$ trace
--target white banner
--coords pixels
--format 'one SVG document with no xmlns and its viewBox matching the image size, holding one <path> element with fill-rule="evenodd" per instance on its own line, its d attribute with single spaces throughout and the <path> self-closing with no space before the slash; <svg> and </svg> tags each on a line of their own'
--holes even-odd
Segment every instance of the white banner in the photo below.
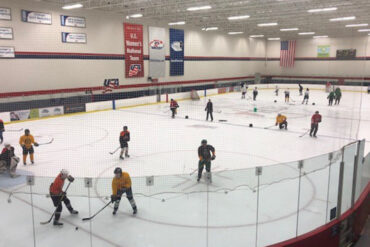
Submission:
<svg viewBox="0 0 370 247">
<path fill-rule="evenodd" d="M 10 122 L 10 113 L 8 112 L 0 112 L 0 118 L 4 123 L 6 122 Z"/>
<path fill-rule="evenodd" d="M 14 47 L 0 47 L 0 58 L 14 58 L 15 56 L 15 51 Z"/>
<path fill-rule="evenodd" d="M 51 14 L 45 13 L 35 12 L 33 11 L 23 10 L 21 11 L 22 21 L 25 22 L 41 24 L 46 24 L 51 25 L 52 23 L 52 18 Z"/>
<path fill-rule="evenodd" d="M 87 43 L 87 35 L 83 33 L 72 33 L 62 32 L 62 42 L 65 43 Z"/>
<path fill-rule="evenodd" d="M 165 75 L 165 28 L 153 27 L 149 27 L 149 76 L 153 78 L 157 78 L 166 76 Z"/>
<path fill-rule="evenodd" d="M 0 39 L 13 39 L 13 29 L 8 27 L 0 27 Z"/>
<path fill-rule="evenodd" d="M 32 111 L 28 110 L 22 110 L 20 111 L 14 111 L 10 112 L 10 121 L 14 121 L 30 119 L 30 112 Z"/>
<path fill-rule="evenodd" d="M 40 108 L 39 111 L 39 117 L 46 117 L 50 116 L 63 115 L 64 113 L 64 107 L 62 106 L 58 106 L 56 107 Z"/>
<path fill-rule="evenodd" d="M 7 8 L 0 8 L 0 20 L 11 20 L 11 9 Z"/>
<path fill-rule="evenodd" d="M 71 16 L 61 15 L 61 26 L 77 27 L 81 28 L 85 28 L 86 26 L 86 21 L 84 17 L 75 17 Z"/>
</svg>

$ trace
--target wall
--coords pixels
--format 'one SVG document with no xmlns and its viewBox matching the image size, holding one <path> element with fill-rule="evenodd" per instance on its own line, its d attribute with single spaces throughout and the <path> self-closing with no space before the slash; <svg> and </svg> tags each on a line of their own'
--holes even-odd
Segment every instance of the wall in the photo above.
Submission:
<svg viewBox="0 0 370 247">
<path fill-rule="evenodd" d="M 12 21 L 0 21 L 0 26 L 6 26 L 13 27 L 14 33 L 14 40 L 0 40 L 0 46 L 14 46 L 19 57 L 30 54 L 24 52 L 31 52 L 33 58 L 0 59 L 0 75 L 2 92 L 14 92 L 77 88 L 102 86 L 105 78 L 119 78 L 121 85 L 127 85 L 147 83 L 148 69 L 148 60 L 144 63 L 145 77 L 138 79 L 128 79 L 124 77 L 125 72 L 123 56 L 124 50 L 123 35 L 123 22 L 126 21 L 123 16 L 110 13 L 87 10 L 74 10 L 66 11 L 57 6 L 48 4 L 42 4 L 32 1 L 10 0 L 2 0 L 1 6 L 12 8 Z M 255 40 L 239 36 L 230 36 L 215 32 L 206 32 L 185 26 L 185 56 L 203 57 L 206 61 L 185 61 L 185 76 L 169 77 L 169 62 L 166 60 L 166 78 L 160 78 L 160 82 L 183 81 L 237 77 L 252 75 L 257 72 L 264 73 L 265 40 Z M 52 25 L 33 24 L 21 22 L 21 9 L 52 13 Z M 61 27 L 59 18 L 61 14 L 86 17 L 87 28 L 79 28 Z M 61 42 L 61 31 L 82 32 L 87 34 L 87 44 L 65 44 Z M 230 59 L 226 61 L 212 59 L 212 57 L 260 57 L 263 61 L 242 61 Z M 80 53 L 84 54 L 89 53 L 98 54 L 99 59 L 71 59 L 71 54 Z M 144 25 L 144 55 L 148 55 L 148 25 Z M 167 42 L 169 37 L 167 24 L 155 24 L 166 28 Z M 50 55 L 55 55 L 61 57 L 58 59 L 45 59 Z M 169 48 L 166 44 L 166 55 L 169 55 Z M 41 57 L 34 52 L 44 52 Z M 103 54 L 105 59 L 101 59 Z"/>
<path fill-rule="evenodd" d="M 370 77 L 370 60 L 365 60 L 366 57 L 370 58 L 370 36 L 362 36 L 364 37 L 346 38 L 299 39 L 298 38 L 296 45 L 296 60 L 294 68 L 282 68 L 279 61 L 268 61 L 266 70 L 269 75 L 280 75 L 303 76 L 319 76 L 364 77 Z M 337 49 L 349 49 L 353 48 L 357 49 L 357 56 L 360 60 L 341 61 L 335 60 Z M 270 59 L 275 58 L 279 58 L 280 54 L 280 41 L 267 41 L 267 57 Z M 317 59 L 317 45 L 330 45 L 330 59 Z"/>
</svg>

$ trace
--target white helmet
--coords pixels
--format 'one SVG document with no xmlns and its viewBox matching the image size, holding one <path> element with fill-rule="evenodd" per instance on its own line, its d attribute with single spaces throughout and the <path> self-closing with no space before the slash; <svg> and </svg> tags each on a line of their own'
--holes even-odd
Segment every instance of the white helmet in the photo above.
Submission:
<svg viewBox="0 0 370 247">
<path fill-rule="evenodd" d="M 62 169 L 60 173 L 63 175 L 68 176 L 69 175 L 69 171 L 65 169 Z"/>
<path fill-rule="evenodd" d="M 4 147 L 7 147 L 12 146 L 8 143 L 4 143 Z"/>
</svg>

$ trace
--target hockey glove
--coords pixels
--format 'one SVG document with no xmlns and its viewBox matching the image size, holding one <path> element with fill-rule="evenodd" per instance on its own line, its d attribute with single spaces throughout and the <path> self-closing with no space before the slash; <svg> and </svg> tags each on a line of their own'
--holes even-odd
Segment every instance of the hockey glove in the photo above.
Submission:
<svg viewBox="0 0 370 247">
<path fill-rule="evenodd" d="M 34 144 L 37 148 L 39 145 L 39 144 L 35 142 Z"/>
<path fill-rule="evenodd" d="M 70 174 L 67 178 L 69 182 L 73 182 L 74 180 L 74 176 L 73 178 Z"/>
<path fill-rule="evenodd" d="M 113 204 L 116 200 L 117 202 L 118 197 L 115 195 L 111 195 L 111 201 Z"/>
<path fill-rule="evenodd" d="M 211 160 L 215 160 L 216 156 L 214 154 L 211 159 Z"/>
</svg>

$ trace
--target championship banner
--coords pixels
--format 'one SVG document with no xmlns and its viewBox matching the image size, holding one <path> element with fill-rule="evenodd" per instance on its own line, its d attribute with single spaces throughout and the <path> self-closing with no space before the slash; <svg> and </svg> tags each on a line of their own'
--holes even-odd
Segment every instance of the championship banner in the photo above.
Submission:
<svg viewBox="0 0 370 247">
<path fill-rule="evenodd" d="M 165 41 L 164 43 L 165 37 L 165 28 L 153 27 L 149 27 L 149 77 L 155 78 L 164 77 L 165 75 Z"/>
<path fill-rule="evenodd" d="M 0 27 L 0 39 L 13 39 L 13 29 L 9 27 Z"/>
<path fill-rule="evenodd" d="M 82 33 L 72 33 L 62 32 L 62 42 L 65 43 L 87 43 L 87 38 L 86 34 Z"/>
<path fill-rule="evenodd" d="M 169 30 L 170 34 L 170 76 L 173 76 L 184 75 L 184 30 L 175 29 L 171 29 Z"/>
<path fill-rule="evenodd" d="M 0 8 L 0 20 L 11 20 L 11 9 L 7 8 Z"/>
<path fill-rule="evenodd" d="M 31 23 L 44 24 L 51 25 L 52 23 L 52 18 L 51 14 L 45 13 L 36 12 L 32 11 L 23 10 L 21 11 L 22 21 L 25 22 Z"/>
<path fill-rule="evenodd" d="M 143 49 L 143 26 L 136 24 L 124 23 L 124 32 L 125 54 L 125 74 L 126 78 L 144 77 Z"/>
<path fill-rule="evenodd" d="M 319 45 L 317 49 L 317 57 L 330 57 L 330 45 Z"/>
<path fill-rule="evenodd" d="M 15 56 L 15 51 L 14 47 L 0 47 L 0 58 L 14 58 Z"/>
<path fill-rule="evenodd" d="M 61 15 L 61 26 L 75 27 L 84 28 L 86 27 L 86 21 L 84 17 L 77 17 L 71 16 Z"/>
</svg>

